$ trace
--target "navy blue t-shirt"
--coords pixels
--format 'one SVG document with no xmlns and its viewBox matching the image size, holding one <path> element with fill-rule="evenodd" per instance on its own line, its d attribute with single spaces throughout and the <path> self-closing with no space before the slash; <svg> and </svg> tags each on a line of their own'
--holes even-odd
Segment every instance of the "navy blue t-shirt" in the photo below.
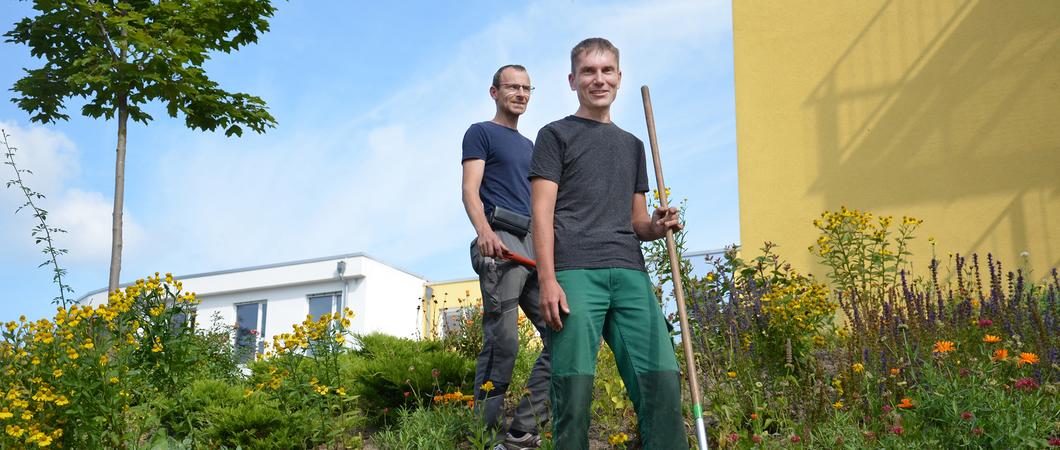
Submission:
<svg viewBox="0 0 1060 450">
<path fill-rule="evenodd" d="M 533 142 L 515 130 L 489 121 L 472 124 L 464 135 L 462 162 L 471 159 L 481 159 L 485 161 L 485 168 L 479 193 L 487 216 L 493 211 L 495 205 L 529 216 L 530 212 L 530 185 L 527 177 L 533 153 Z"/>
</svg>

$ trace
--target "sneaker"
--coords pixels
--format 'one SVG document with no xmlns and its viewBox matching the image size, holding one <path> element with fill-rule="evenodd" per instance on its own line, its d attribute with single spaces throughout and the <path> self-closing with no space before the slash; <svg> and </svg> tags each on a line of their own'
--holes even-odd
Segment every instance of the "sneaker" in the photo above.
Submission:
<svg viewBox="0 0 1060 450">
<path fill-rule="evenodd" d="M 514 437 L 511 433 L 507 433 L 505 441 L 506 450 L 531 450 L 540 447 L 541 443 L 541 439 L 539 435 L 531 433 L 526 433 L 518 438 Z"/>
</svg>

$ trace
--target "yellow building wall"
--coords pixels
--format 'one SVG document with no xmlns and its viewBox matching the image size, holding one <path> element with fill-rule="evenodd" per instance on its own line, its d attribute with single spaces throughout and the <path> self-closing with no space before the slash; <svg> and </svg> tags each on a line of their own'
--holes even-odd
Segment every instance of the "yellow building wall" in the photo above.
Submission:
<svg viewBox="0 0 1060 450">
<path fill-rule="evenodd" d="M 994 253 L 1010 270 L 1020 265 L 1022 251 L 1036 281 L 1060 263 L 1060 0 L 991 1 L 947 0 L 733 0 L 735 87 L 741 241 L 746 252 L 754 254 L 766 239 L 780 245 L 779 253 L 800 268 L 824 274 L 807 248 L 817 237 L 811 221 L 824 210 L 844 206 L 897 217 L 908 215 L 924 219 L 912 259 L 917 269 L 926 268 L 931 254 L 925 238 L 934 236 L 941 259 L 949 253 Z"/>
<path fill-rule="evenodd" d="M 440 324 L 441 312 L 446 309 L 462 307 L 481 306 L 482 298 L 478 277 L 472 278 L 428 283 L 425 288 L 422 308 L 424 312 L 422 322 L 422 336 L 429 338 L 437 337 Z"/>
</svg>

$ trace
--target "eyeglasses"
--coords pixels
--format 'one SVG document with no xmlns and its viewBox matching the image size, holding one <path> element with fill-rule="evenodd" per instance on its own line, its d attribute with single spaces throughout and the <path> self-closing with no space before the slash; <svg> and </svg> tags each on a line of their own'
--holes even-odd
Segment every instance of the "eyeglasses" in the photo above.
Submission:
<svg viewBox="0 0 1060 450">
<path fill-rule="evenodd" d="M 528 93 L 534 92 L 535 87 L 529 85 L 511 84 L 501 84 L 501 87 L 507 90 L 516 92 L 525 91 Z"/>
</svg>

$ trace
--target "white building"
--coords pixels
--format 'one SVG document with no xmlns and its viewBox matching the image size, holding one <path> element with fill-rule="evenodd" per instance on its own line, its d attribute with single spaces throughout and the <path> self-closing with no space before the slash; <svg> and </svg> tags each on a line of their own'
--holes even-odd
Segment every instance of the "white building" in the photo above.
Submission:
<svg viewBox="0 0 1060 450">
<path fill-rule="evenodd" d="M 197 324 L 203 328 L 209 328 L 216 314 L 223 324 L 238 325 L 236 342 L 242 346 L 252 346 L 260 350 L 263 342 L 271 342 L 274 335 L 291 331 L 294 324 L 302 322 L 310 314 L 314 316 L 341 311 L 345 306 L 353 310 L 352 331 L 356 333 L 380 332 L 401 337 L 416 338 L 421 327 L 419 309 L 427 280 L 419 276 L 383 263 L 363 253 L 349 254 L 174 277 L 182 282 L 185 291 L 195 292 L 201 301 L 197 308 Z M 82 296 L 79 303 L 96 305 L 107 302 L 106 288 Z"/>
</svg>

